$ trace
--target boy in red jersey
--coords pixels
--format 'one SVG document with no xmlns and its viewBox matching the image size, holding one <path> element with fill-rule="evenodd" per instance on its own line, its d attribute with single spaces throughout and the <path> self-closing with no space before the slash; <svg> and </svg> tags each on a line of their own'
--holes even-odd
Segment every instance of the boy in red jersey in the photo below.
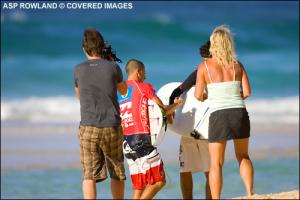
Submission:
<svg viewBox="0 0 300 200">
<path fill-rule="evenodd" d="M 176 106 L 182 103 L 182 100 L 177 100 L 172 106 L 165 106 L 159 98 L 155 94 L 153 87 L 147 83 L 142 83 L 145 79 L 145 67 L 142 62 L 131 58 L 126 65 L 126 71 L 128 78 L 127 82 L 128 92 L 126 95 L 119 95 L 118 97 L 120 105 L 120 109 L 124 139 L 123 150 L 128 163 L 133 187 L 132 199 L 152 199 L 156 194 L 165 184 L 165 174 L 162 161 L 160 155 L 155 147 L 151 144 L 148 108 L 148 101 L 150 99 L 156 103 L 164 110 L 168 113 Z"/>
</svg>

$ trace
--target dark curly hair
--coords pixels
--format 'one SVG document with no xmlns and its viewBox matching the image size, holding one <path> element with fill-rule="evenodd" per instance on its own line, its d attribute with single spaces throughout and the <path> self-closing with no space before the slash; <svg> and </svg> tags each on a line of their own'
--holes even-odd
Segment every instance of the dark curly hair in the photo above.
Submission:
<svg viewBox="0 0 300 200">
<path fill-rule="evenodd" d="M 92 28 L 89 28 L 84 31 L 84 33 L 82 43 L 82 45 L 84 49 L 89 56 L 101 56 L 102 52 L 102 48 L 103 49 L 105 45 L 104 40 L 102 36 L 96 29 Z"/>
</svg>

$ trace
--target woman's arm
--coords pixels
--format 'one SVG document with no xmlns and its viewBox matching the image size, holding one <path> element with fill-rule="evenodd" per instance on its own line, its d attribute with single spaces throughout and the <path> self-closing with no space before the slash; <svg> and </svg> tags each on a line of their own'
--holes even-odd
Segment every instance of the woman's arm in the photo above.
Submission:
<svg viewBox="0 0 300 200">
<path fill-rule="evenodd" d="M 194 94 L 195 98 L 199 100 L 200 101 L 205 101 L 203 100 L 207 99 L 207 93 L 204 93 L 204 89 L 206 88 L 205 78 L 204 75 L 204 71 L 203 69 L 205 68 L 204 63 L 201 63 L 198 68 L 197 73 L 196 85 Z"/>
<path fill-rule="evenodd" d="M 242 70 L 242 98 L 245 99 L 251 95 L 251 89 L 249 80 L 245 69 L 243 65 L 241 65 L 243 64 L 239 62 L 240 65 Z"/>
</svg>

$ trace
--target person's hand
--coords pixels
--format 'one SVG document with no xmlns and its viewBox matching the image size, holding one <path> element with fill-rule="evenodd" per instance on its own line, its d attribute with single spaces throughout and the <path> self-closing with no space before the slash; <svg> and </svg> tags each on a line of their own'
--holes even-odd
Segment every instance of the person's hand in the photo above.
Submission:
<svg viewBox="0 0 300 200">
<path fill-rule="evenodd" d="M 166 116 L 167 122 L 168 124 L 172 124 L 175 116 L 175 112 L 174 112 L 171 114 Z"/>
<path fill-rule="evenodd" d="M 176 87 L 178 88 L 174 89 L 172 93 L 169 98 L 169 105 L 173 104 L 176 97 L 179 97 L 182 93 L 182 91 L 180 87 Z"/>
<path fill-rule="evenodd" d="M 177 96 L 174 100 L 174 104 L 168 106 L 168 107 L 165 114 L 167 119 L 168 123 L 172 123 L 175 116 L 175 111 L 176 107 L 182 105 L 184 101 L 182 101 L 184 100 L 178 97 Z"/>
<path fill-rule="evenodd" d="M 182 105 L 184 103 L 183 99 L 179 98 L 181 97 L 176 97 L 174 101 L 174 103 L 178 105 Z"/>
<path fill-rule="evenodd" d="M 207 42 L 200 47 L 200 53 L 201 57 L 205 58 L 209 58 L 212 57 L 209 50 L 210 48 L 210 41 L 208 40 Z"/>
</svg>

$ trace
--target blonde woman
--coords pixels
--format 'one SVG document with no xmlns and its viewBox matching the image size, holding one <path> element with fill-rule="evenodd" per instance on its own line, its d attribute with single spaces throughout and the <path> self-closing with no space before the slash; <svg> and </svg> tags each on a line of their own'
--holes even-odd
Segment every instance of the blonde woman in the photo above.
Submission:
<svg viewBox="0 0 300 200">
<path fill-rule="evenodd" d="M 209 119 L 209 152 L 211 161 L 210 165 L 209 182 L 213 199 L 219 199 L 222 188 L 222 168 L 224 161 L 224 156 L 227 140 L 233 139 L 236 157 L 239 164 L 241 178 L 242 178 L 248 196 L 253 195 L 253 180 L 254 170 L 248 152 L 248 145 L 250 133 L 250 120 L 243 100 L 250 96 L 251 92 L 250 84 L 245 70 L 243 66 L 237 59 L 235 52 L 233 40 L 230 30 L 227 26 L 224 25 L 216 27 L 210 37 L 210 41 L 211 45 L 210 50 L 212 57 L 207 59 L 198 66 L 195 95 L 198 100 L 202 101 L 208 98 L 210 108 L 213 110 Z"/>
</svg>

